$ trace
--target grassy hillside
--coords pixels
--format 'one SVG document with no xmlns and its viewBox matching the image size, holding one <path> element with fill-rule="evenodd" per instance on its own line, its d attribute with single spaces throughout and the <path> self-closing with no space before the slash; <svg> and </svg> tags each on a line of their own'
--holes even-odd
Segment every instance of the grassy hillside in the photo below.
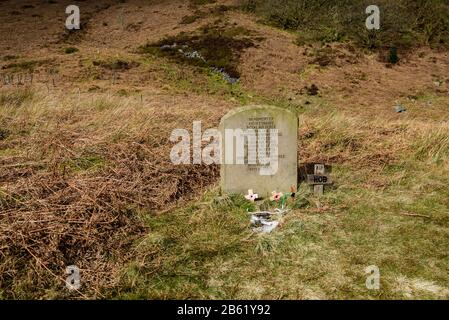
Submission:
<svg viewBox="0 0 449 320">
<path fill-rule="evenodd" d="M 390 47 L 397 47 L 409 49 L 425 45 L 429 45 L 436 48 L 446 48 L 449 44 L 449 2 L 445 0 L 434 0 L 430 1 L 424 0 L 377 1 L 376 5 L 380 8 L 381 26 L 379 31 L 370 31 L 366 29 L 364 22 L 368 16 L 365 12 L 366 8 L 374 3 L 365 0 L 349 1 L 324 1 L 271 0 L 267 1 L 249 0 L 243 5 L 247 10 L 261 15 L 269 23 L 282 28 L 300 32 L 299 41 L 306 43 L 312 41 L 330 42 L 351 40 L 363 47 L 372 49 Z"/>
<path fill-rule="evenodd" d="M 302 1 L 113 1 L 79 2 L 87 17 L 80 33 L 68 33 L 61 22 L 67 2 L 0 1 L 1 34 L 0 77 L 0 299 L 102 298 L 181 299 L 191 298 L 252 299 L 449 299 L 448 253 L 449 235 L 449 57 L 446 48 L 445 10 L 438 19 L 430 18 L 445 1 L 428 1 L 417 8 L 407 1 L 398 1 L 393 10 L 416 10 L 418 20 L 407 17 L 398 35 L 382 29 L 372 50 L 366 50 L 363 33 L 352 31 L 364 26 L 364 12 L 353 9 L 362 2 L 342 2 L 341 8 L 324 0 L 319 9 Z M 192 121 L 202 120 L 203 129 L 217 127 L 220 118 L 235 106 L 263 103 L 297 110 L 300 116 L 298 157 L 301 168 L 311 163 L 325 163 L 331 167 L 334 183 L 321 198 L 313 195 L 303 181 L 279 228 L 269 234 L 256 234 L 250 227 L 248 211 L 256 209 L 240 195 L 222 195 L 218 189 L 219 171 L 217 166 L 174 166 L 170 161 L 170 132 L 178 127 L 192 131 Z M 65 267 L 73 264 L 81 269 L 81 290 L 67 291 Z M 377 264 L 381 274 L 381 290 L 367 290 L 365 267 Z M 174 44 L 188 46 L 206 59 L 194 62 L 171 48 Z M 386 63 L 384 49 L 397 45 L 399 60 L 397 64 Z M 29 27 L 38 16 L 47 22 L 38 39 Z M 363 22 L 355 28 L 345 22 L 349 15 L 359 15 Z M 230 84 L 220 68 L 239 80 Z M 409 35 L 417 39 L 411 45 L 402 45 Z M 400 105 L 408 110 L 398 114 L 393 107 Z M 421 26 L 429 18 L 432 26 L 422 30 Z M 14 28 L 16 37 L 8 36 Z"/>
</svg>

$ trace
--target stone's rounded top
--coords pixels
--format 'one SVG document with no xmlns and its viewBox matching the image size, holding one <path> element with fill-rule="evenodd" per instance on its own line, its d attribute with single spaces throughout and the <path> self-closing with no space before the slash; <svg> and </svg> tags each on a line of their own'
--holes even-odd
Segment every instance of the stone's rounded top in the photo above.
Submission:
<svg viewBox="0 0 449 320">
<path fill-rule="evenodd" d="M 270 105 L 248 105 L 246 106 L 238 107 L 231 110 L 225 115 L 221 118 L 220 124 L 221 124 L 226 120 L 238 114 L 245 112 L 256 111 L 261 110 L 265 110 L 273 112 L 289 113 L 293 117 L 298 117 L 298 115 L 295 111 L 288 109 Z"/>
</svg>

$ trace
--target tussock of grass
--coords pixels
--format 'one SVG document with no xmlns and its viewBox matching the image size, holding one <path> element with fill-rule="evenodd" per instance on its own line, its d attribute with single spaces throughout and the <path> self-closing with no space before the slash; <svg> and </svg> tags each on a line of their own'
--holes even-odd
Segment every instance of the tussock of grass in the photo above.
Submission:
<svg viewBox="0 0 449 320">
<path fill-rule="evenodd" d="M 64 49 L 64 53 L 67 54 L 71 54 L 79 51 L 80 50 L 75 47 L 67 47 L 65 48 Z"/>
<path fill-rule="evenodd" d="M 256 103 L 262 103 L 268 101 L 257 94 L 252 94 L 248 92 L 238 83 L 231 84 L 224 80 L 221 74 L 207 68 L 197 68 L 189 65 L 169 64 L 162 59 L 158 58 L 157 63 L 150 69 L 154 71 L 160 72 L 165 84 L 170 90 L 170 92 L 182 94 L 183 93 L 195 93 L 199 95 L 204 95 L 220 97 L 243 105 L 251 102 Z"/>
<path fill-rule="evenodd" d="M 194 5 L 200 5 L 211 4 L 216 2 L 216 0 L 191 0 L 191 3 Z"/>
<path fill-rule="evenodd" d="M 0 108 L 0 122 L 9 133 L 5 147 L 14 146 L 14 153 L 0 156 L 0 186 L 1 204 L 0 227 L 2 254 L 0 261 L 1 274 L 0 281 L 3 294 L 8 297 L 25 298 L 78 296 L 103 297 L 102 290 L 116 286 L 121 267 L 131 256 L 131 246 L 134 240 L 143 235 L 145 228 L 138 213 L 141 210 L 157 210 L 167 205 L 173 206 L 176 201 L 188 198 L 216 181 L 218 173 L 217 167 L 199 166 L 173 166 L 168 156 L 172 145 L 168 140 L 172 130 L 182 124 L 178 120 L 185 121 L 184 126 L 189 128 L 198 109 L 184 113 L 181 117 L 159 107 L 144 105 L 134 97 L 102 96 L 97 93 L 78 96 L 55 96 L 44 93 L 36 93 L 32 99 L 20 92 L 9 92 L 2 95 L 7 103 Z M 53 276 L 62 274 L 65 266 L 75 264 L 83 270 L 83 295 L 67 293 L 63 281 Z M 18 95 L 21 104 L 20 108 L 15 107 Z M 219 111 L 214 118 L 218 124 Z"/>
<path fill-rule="evenodd" d="M 16 108 L 22 106 L 25 102 L 29 101 L 33 98 L 34 94 L 34 93 L 31 89 L 25 88 L 27 89 L 4 91 L 0 92 L 0 108 L 5 108 L 12 107 Z"/>
</svg>

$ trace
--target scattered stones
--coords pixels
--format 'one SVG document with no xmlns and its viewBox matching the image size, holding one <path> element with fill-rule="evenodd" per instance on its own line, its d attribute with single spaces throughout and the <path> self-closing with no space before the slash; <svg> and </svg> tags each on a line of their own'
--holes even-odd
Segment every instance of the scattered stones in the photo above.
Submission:
<svg viewBox="0 0 449 320">
<path fill-rule="evenodd" d="M 402 113 L 408 110 L 403 106 L 401 105 L 398 105 L 394 107 L 395 111 L 398 113 Z"/>
<path fill-rule="evenodd" d="M 273 231 L 279 225 L 279 221 L 272 221 L 270 220 L 270 216 L 262 216 L 254 214 L 251 217 L 251 223 L 254 227 L 253 231 L 263 233 L 269 233 Z"/>
</svg>

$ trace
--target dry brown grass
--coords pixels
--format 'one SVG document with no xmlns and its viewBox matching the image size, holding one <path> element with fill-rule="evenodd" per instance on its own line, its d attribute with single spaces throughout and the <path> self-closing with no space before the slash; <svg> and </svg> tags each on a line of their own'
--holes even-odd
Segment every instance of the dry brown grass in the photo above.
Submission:
<svg viewBox="0 0 449 320">
<path fill-rule="evenodd" d="M 34 297 L 47 294 L 40 291 L 63 279 L 65 266 L 74 264 L 82 269 L 84 279 L 90 285 L 85 295 L 101 297 L 101 291 L 113 285 L 120 267 L 132 256 L 131 245 L 145 230 L 139 213 L 154 214 L 156 209 L 164 211 L 181 199 L 187 199 L 216 180 L 218 173 L 216 166 L 173 166 L 169 158 L 171 144 L 168 139 L 173 128 L 189 128 L 193 120 L 204 111 L 199 108 L 177 110 L 163 108 L 159 105 L 142 104 L 138 96 L 125 98 L 98 94 L 83 95 L 79 101 L 77 94 L 66 97 L 39 92 L 19 91 L 2 92 L 1 122 L 10 134 L 0 142 L 0 229 L 1 263 L 3 270 L 0 281 L 6 297 Z M 223 109 L 208 113 L 209 126 L 217 122 Z M 30 286 L 41 289 L 29 291 Z"/>
<path fill-rule="evenodd" d="M 93 3 L 86 4 L 93 15 L 73 55 L 65 55 L 62 50 L 68 43 L 52 44 L 61 38 L 61 25 L 56 22 L 64 4 L 35 6 L 38 13 L 45 14 L 43 21 L 48 26 L 37 39 L 33 28 L 24 28 L 35 20 L 28 11 L 20 21 L 9 15 L 0 29 L 6 35 L 8 27 L 17 29 L 16 37 L 0 39 L 6 50 L 2 66 L 47 57 L 59 72 L 55 89 L 40 66 L 31 90 L 13 89 L 0 92 L 0 298 L 87 298 L 98 297 L 181 298 L 375 298 L 403 298 L 404 290 L 413 297 L 445 297 L 446 290 L 436 294 L 422 288 L 447 284 L 447 249 L 449 153 L 447 53 L 424 49 L 403 59 L 397 66 L 388 69 L 376 56 L 359 53 L 345 45 L 309 48 L 297 46 L 296 36 L 258 23 L 256 18 L 230 9 L 221 18 L 230 25 L 249 30 L 263 37 L 259 46 L 245 50 L 239 59 L 240 85 L 229 87 L 219 76 L 171 62 L 163 57 L 142 57 L 133 53 L 138 46 L 184 32 L 190 33 L 216 20 L 214 15 L 180 27 L 179 22 L 192 11 L 188 1 L 129 1 L 98 11 Z M 173 166 L 169 159 L 171 129 L 191 127 L 193 120 L 202 120 L 204 127 L 215 127 L 221 116 L 238 103 L 261 103 L 297 108 L 301 115 L 299 159 L 302 163 L 323 162 L 332 166 L 335 183 L 320 200 L 309 195 L 304 185 L 300 193 L 312 206 L 292 211 L 276 233 L 261 237 L 251 235 L 245 205 L 238 201 L 217 209 L 213 204 L 218 191 L 211 187 L 218 178 L 217 167 Z M 364 289 L 364 267 L 375 262 L 385 271 L 380 294 Z M 64 268 L 73 263 L 82 269 L 82 292 L 69 293 L 64 286 Z M 94 61 L 122 61 L 135 65 L 134 69 L 118 68 L 115 84 L 111 80 L 112 70 L 94 65 Z M 316 83 L 320 95 L 311 97 L 302 89 Z M 401 103 L 407 107 L 407 113 L 396 114 L 392 106 Z M 125 29 L 117 18 L 126 6 Z M 138 30 L 126 30 L 128 24 L 139 25 Z M 231 1 L 217 1 L 217 5 Z"/>
<path fill-rule="evenodd" d="M 68 94 L 26 89 L 15 89 L 1 92 L 2 105 L 0 120 L 4 134 L 0 144 L 0 242 L 1 252 L 0 260 L 2 297 L 18 298 L 101 298 L 124 292 L 133 296 L 146 286 L 151 287 L 158 285 L 151 276 L 173 271 L 175 276 L 186 263 L 198 266 L 196 273 L 207 272 L 220 283 L 221 275 L 209 270 L 208 258 L 224 259 L 226 255 L 238 255 L 231 264 L 247 259 L 258 259 L 250 249 L 252 245 L 272 259 L 285 259 L 275 251 L 285 249 L 291 259 L 296 259 L 291 247 L 279 239 L 297 227 L 296 218 L 321 227 L 324 222 L 318 217 L 306 218 L 302 210 L 292 212 L 281 235 L 260 240 L 250 237 L 245 227 L 245 213 L 234 207 L 211 210 L 200 204 L 186 204 L 188 200 L 213 186 L 218 177 L 217 167 L 203 166 L 173 166 L 168 156 L 172 145 L 168 140 L 171 130 L 178 128 L 190 129 L 193 120 L 200 120 L 208 127 L 214 127 L 229 107 L 226 102 L 191 96 L 187 98 L 159 97 L 141 102 L 139 93 L 126 97 L 104 93 Z M 391 210 L 399 215 L 404 212 L 429 215 L 426 205 L 419 202 L 409 209 L 395 208 L 397 200 L 389 194 L 397 188 L 407 190 L 409 183 L 421 190 L 425 202 L 427 189 L 439 186 L 441 182 L 429 180 L 428 174 L 446 177 L 449 129 L 446 122 L 421 120 L 413 117 L 398 118 L 392 122 L 367 121 L 363 115 L 348 116 L 335 110 L 320 114 L 313 104 L 302 116 L 303 123 L 300 130 L 299 157 L 302 163 L 323 161 L 337 169 L 333 174 L 338 184 L 328 195 L 319 209 L 311 208 L 307 213 L 332 220 L 342 216 L 356 226 L 366 223 L 345 215 L 346 209 L 363 210 L 367 203 L 383 196 Z M 81 268 L 83 285 L 81 292 L 68 292 L 64 287 L 65 267 L 74 264 Z M 253 290 L 250 283 L 225 293 L 225 297 L 267 297 L 267 284 L 257 283 Z M 317 291 L 316 284 L 298 283 L 289 287 L 287 296 L 296 297 L 295 290 L 304 290 L 301 298 L 326 297 L 332 293 Z M 201 293 L 188 286 L 175 294 L 168 282 L 159 283 L 166 289 L 141 294 L 152 297 L 183 297 Z M 347 287 L 349 279 L 340 274 L 349 262 L 344 262 L 338 271 L 322 260 L 322 268 L 330 274 L 320 281 L 336 281 Z M 136 264 L 145 263 L 130 288 L 127 280 Z M 445 224 L 446 218 L 439 208 L 431 215 L 436 225 Z M 159 243 L 159 236 L 177 239 L 178 246 L 170 247 Z M 146 246 L 146 237 L 157 237 L 157 252 Z M 326 249 L 339 257 L 330 239 Z M 300 238 L 301 242 L 316 241 L 317 236 L 310 234 L 312 240 Z M 417 173 L 424 164 L 428 171 L 423 175 Z M 314 271 L 311 265 L 304 277 L 309 278 Z M 287 284 L 282 276 L 276 290 Z M 204 250 L 204 261 L 196 255 Z M 185 98 L 194 103 L 186 106 Z M 435 204 L 444 202 L 444 195 Z M 384 224 L 399 223 L 395 220 Z M 354 232 L 348 224 L 348 232 Z"/>
</svg>

